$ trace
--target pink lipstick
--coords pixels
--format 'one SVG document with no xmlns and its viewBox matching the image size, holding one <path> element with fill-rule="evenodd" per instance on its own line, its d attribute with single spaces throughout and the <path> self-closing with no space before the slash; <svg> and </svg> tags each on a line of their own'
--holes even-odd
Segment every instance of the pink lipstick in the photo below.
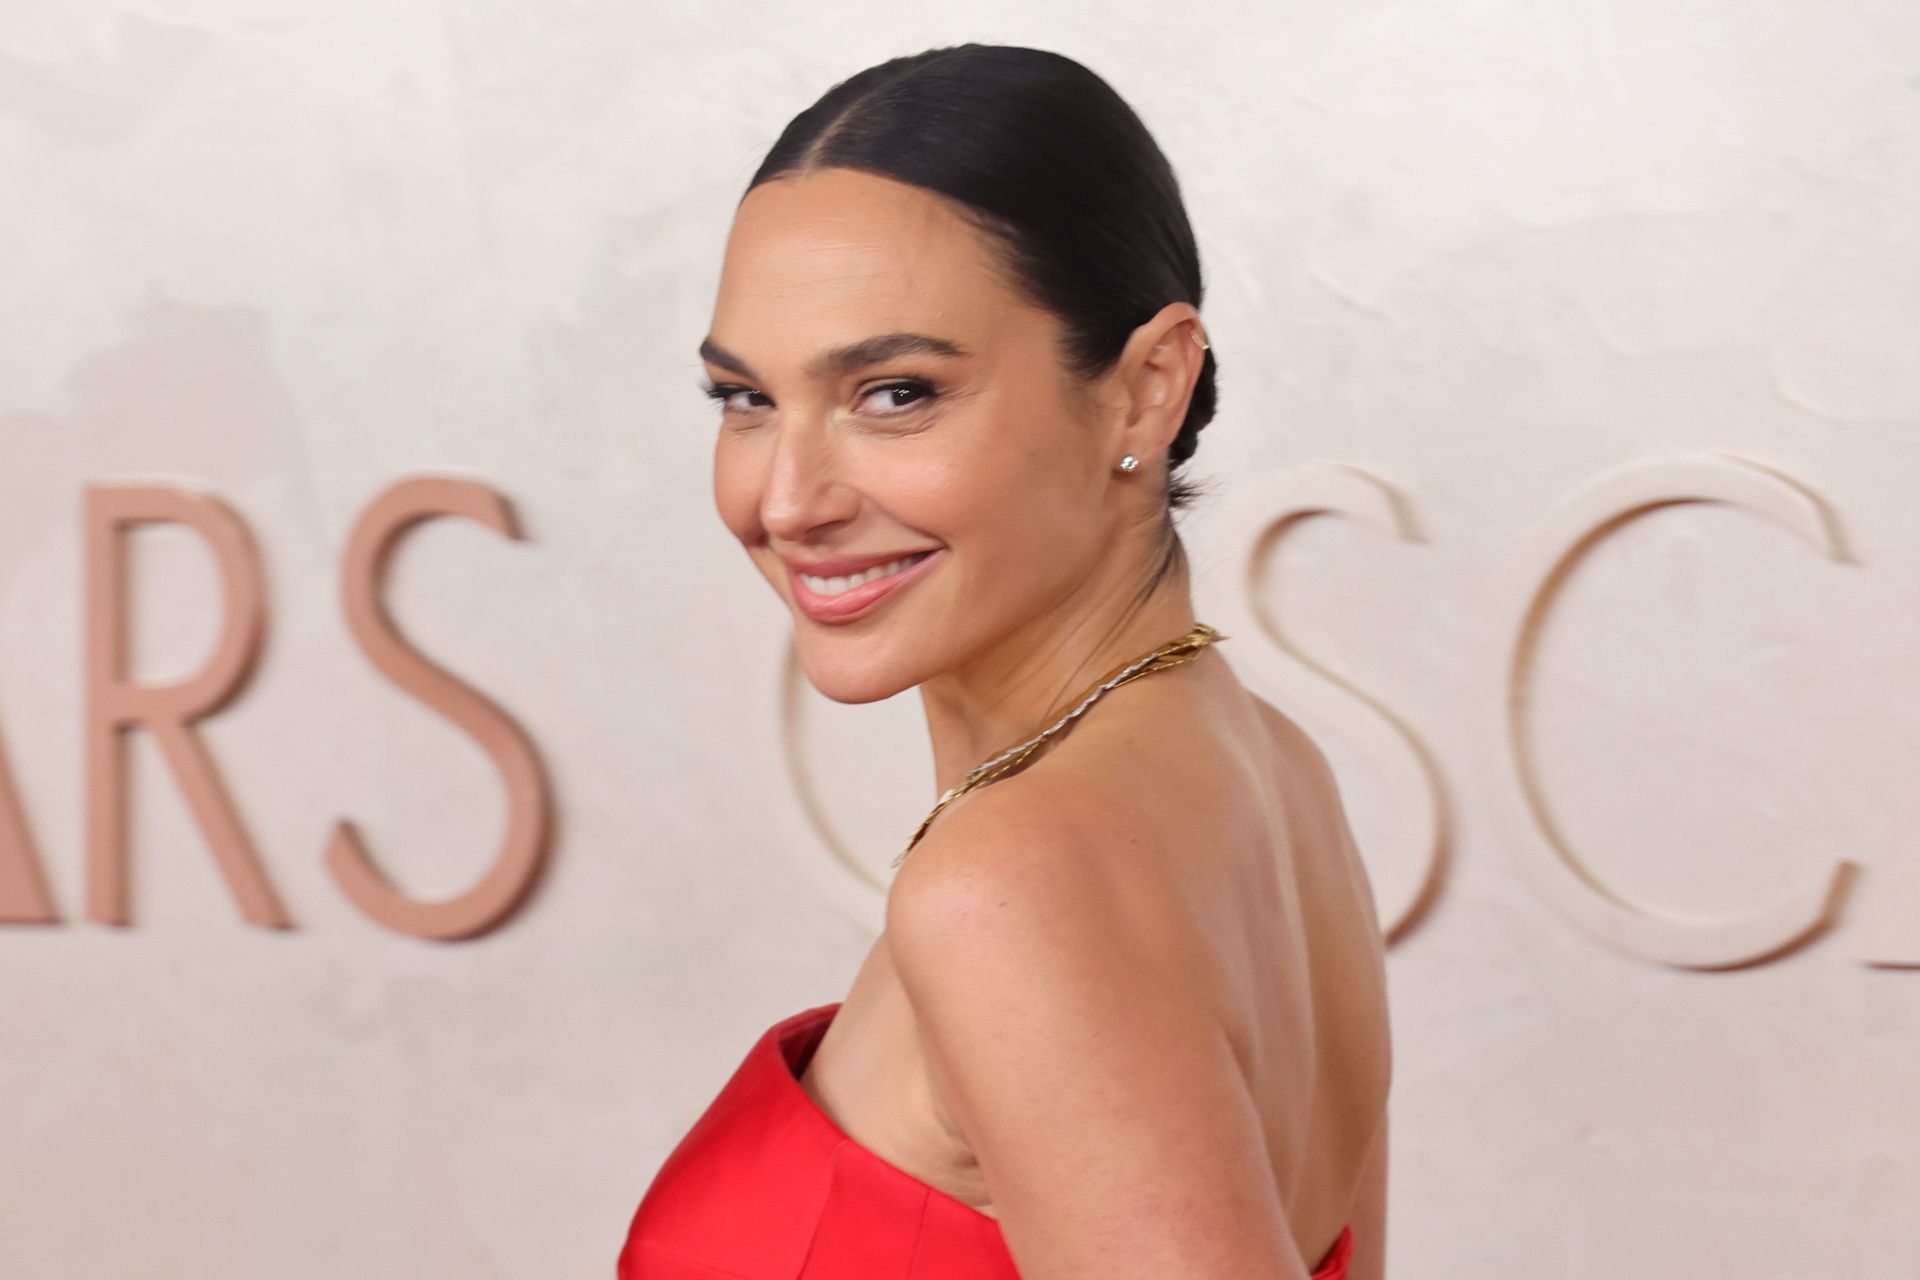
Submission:
<svg viewBox="0 0 1920 1280">
<path fill-rule="evenodd" d="M 864 616 L 880 603 L 919 580 L 939 558 L 942 548 L 923 552 L 911 552 L 900 555 L 853 557 L 803 564 L 786 561 L 791 592 L 796 605 L 813 621 L 825 624 L 844 624 Z M 848 576 L 916 555 L 920 557 L 895 572 L 863 582 L 834 594 L 824 594 L 808 587 L 801 574 L 817 578 Z"/>
</svg>

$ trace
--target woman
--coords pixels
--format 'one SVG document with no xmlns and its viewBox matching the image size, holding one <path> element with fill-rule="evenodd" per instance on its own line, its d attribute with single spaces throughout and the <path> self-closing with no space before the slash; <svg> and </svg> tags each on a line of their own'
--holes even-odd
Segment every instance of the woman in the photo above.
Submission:
<svg viewBox="0 0 1920 1280">
<path fill-rule="evenodd" d="M 1202 273 L 1174 174 L 1140 121 L 1103 80 L 1073 60 L 1034 49 L 966 44 L 888 61 L 839 84 L 787 126 L 738 205 L 704 358 L 720 413 L 713 482 L 720 515 L 790 610 L 807 676 L 828 698 L 860 704 L 919 687 L 943 800 L 907 847 L 888 892 L 884 929 L 845 997 L 770 1027 L 647 1189 L 620 1260 L 622 1280 L 972 1280 L 1291 1280 L 1382 1276 L 1389 1045 L 1383 955 L 1371 894 L 1324 757 L 1293 722 L 1243 687 L 1190 603 L 1188 562 L 1172 516 L 1196 491 L 1178 473 L 1215 408 L 1215 365 L 1198 315 Z"/>
</svg>

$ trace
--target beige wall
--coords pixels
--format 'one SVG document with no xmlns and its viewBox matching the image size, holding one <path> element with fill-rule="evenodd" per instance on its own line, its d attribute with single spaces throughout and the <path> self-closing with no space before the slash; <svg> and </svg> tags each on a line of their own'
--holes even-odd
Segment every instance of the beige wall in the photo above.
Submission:
<svg viewBox="0 0 1920 1280">
<path fill-rule="evenodd" d="M 1203 248 L 1224 405 L 1195 466 L 1223 487 L 1189 522 L 1202 607 L 1243 675 L 1317 731 L 1335 762 L 1397 936 L 1393 1275 L 1910 1277 L 1920 1271 L 1920 971 L 1920 731 L 1920 11 L 1907 4 L 1519 3 L 950 6 L 922 20 L 883 6 L 408 4 L 205 3 L 10 3 L 0 15 L 0 739 L 25 818 L 10 865 L 32 852 L 62 923 L 0 925 L 0 1273 L 25 1276 L 608 1277 L 629 1213 L 659 1161 L 768 1022 L 842 993 L 876 928 L 887 862 L 933 798 L 914 699 L 846 709 L 801 689 L 790 718 L 832 833 L 812 826 L 782 746 L 783 616 L 708 506 L 709 410 L 692 389 L 727 216 L 784 120 L 835 79 L 889 55 L 967 38 L 1038 44 L 1081 57 L 1137 104 L 1182 176 Z M 246 924 L 159 749 L 133 739 L 129 926 L 88 921 L 83 499 L 89 486 L 174 484 L 229 503 L 257 541 L 266 623 L 251 679 L 198 728 L 294 928 Z M 421 524 L 401 543 L 384 590 L 397 628 L 524 727 L 552 780 L 552 856 L 533 896 L 499 928 L 459 944 L 406 937 L 355 908 L 321 859 L 336 822 L 351 820 L 400 887 L 423 900 L 461 894 L 497 856 L 509 812 L 498 771 L 474 739 L 377 672 L 338 603 L 349 536 L 378 494 L 418 475 L 455 475 L 499 491 L 521 520 L 519 542 L 461 518 Z M 194 536 L 163 525 L 133 537 L 132 674 L 161 683 L 198 670 L 222 628 L 215 560 Z"/>
</svg>

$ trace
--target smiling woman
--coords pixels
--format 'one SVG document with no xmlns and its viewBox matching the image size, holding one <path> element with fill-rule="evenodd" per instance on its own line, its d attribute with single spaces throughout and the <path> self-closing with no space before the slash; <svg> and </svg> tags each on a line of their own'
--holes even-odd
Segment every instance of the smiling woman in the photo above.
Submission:
<svg viewBox="0 0 1920 1280">
<path fill-rule="evenodd" d="M 1009 1276 L 1035 1280 L 1373 1280 L 1383 1274 L 1386 1102 L 1391 1072 L 1382 937 L 1330 768 L 1299 726 L 1243 686 L 1192 609 L 1187 557 L 1173 518 L 1200 490 L 1180 475 L 1215 407 L 1215 359 L 1200 324 L 1200 261 L 1173 171 L 1134 111 L 1086 66 L 1041 49 L 967 44 L 897 58 L 843 80 L 787 125 L 736 207 L 702 359 L 717 415 L 712 489 L 721 519 L 791 613 L 801 666 L 823 695 L 856 704 L 920 690 L 940 795 L 889 890 L 885 926 L 845 996 L 770 1027 L 658 1172 L 635 1213 L 618 1266 L 622 1280 L 930 1280 Z"/>
</svg>

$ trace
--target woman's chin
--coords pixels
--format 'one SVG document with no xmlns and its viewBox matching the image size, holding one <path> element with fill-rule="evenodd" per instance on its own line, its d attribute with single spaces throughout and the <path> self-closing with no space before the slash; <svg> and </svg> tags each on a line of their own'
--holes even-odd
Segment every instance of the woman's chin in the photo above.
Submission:
<svg viewBox="0 0 1920 1280">
<path fill-rule="evenodd" d="M 874 663 L 870 657 L 862 662 L 856 654 L 853 661 L 818 655 L 809 656 L 803 646 L 799 662 L 809 681 L 821 695 L 837 703 L 856 705 L 881 701 L 913 687 L 917 682 L 893 671 L 890 667 Z"/>
</svg>

